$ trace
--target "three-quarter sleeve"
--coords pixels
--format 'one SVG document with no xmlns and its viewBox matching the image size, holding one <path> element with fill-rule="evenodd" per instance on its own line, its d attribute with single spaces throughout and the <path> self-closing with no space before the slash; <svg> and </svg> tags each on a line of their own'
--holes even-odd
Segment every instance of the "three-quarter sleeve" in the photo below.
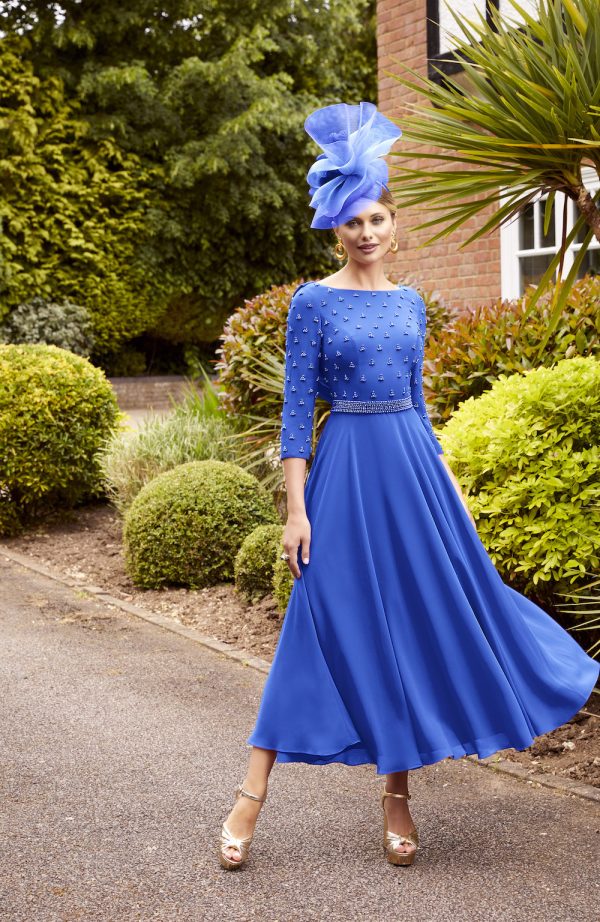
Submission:
<svg viewBox="0 0 600 922">
<path fill-rule="evenodd" d="M 422 297 L 418 294 L 415 303 L 417 309 L 418 331 L 418 340 L 415 360 L 411 370 L 411 392 L 412 402 L 420 417 L 437 453 L 443 455 L 443 447 L 435 435 L 427 410 L 423 389 L 423 372 L 424 350 L 426 327 L 426 306 Z"/>
<path fill-rule="evenodd" d="M 315 400 L 318 393 L 319 361 L 321 346 L 320 317 L 316 298 L 303 289 L 310 283 L 303 283 L 295 291 L 291 299 L 287 320 L 284 389 L 280 436 L 280 460 L 291 457 L 310 458 L 312 449 L 313 419 Z"/>
</svg>

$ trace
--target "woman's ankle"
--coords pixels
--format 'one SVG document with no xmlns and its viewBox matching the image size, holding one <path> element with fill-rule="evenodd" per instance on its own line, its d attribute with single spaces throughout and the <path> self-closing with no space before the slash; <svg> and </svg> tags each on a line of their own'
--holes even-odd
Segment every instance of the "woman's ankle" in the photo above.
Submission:
<svg viewBox="0 0 600 922">
<path fill-rule="evenodd" d="M 243 785 L 243 789 L 249 793 L 255 794 L 256 796 L 264 798 L 266 796 L 268 787 L 268 782 L 263 779 L 255 779 L 249 776 L 244 779 Z"/>
</svg>

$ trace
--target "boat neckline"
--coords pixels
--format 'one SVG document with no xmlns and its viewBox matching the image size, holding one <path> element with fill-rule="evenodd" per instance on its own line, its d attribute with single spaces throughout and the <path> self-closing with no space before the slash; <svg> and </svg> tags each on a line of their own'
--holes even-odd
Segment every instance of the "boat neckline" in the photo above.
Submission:
<svg viewBox="0 0 600 922">
<path fill-rule="evenodd" d="M 381 293 L 390 293 L 396 291 L 405 286 L 398 285 L 389 289 L 356 289 L 340 288 L 325 284 L 316 281 L 312 281 L 312 284 L 316 285 L 316 286 L 329 289 L 333 291 L 358 292 L 362 292 L 374 294 Z"/>
</svg>

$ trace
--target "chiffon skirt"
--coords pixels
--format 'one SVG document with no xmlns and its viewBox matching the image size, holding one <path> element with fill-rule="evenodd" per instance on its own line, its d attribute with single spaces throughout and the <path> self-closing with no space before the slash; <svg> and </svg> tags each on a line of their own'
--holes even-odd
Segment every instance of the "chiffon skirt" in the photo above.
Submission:
<svg viewBox="0 0 600 922">
<path fill-rule="evenodd" d="M 305 486 L 305 506 L 311 526 L 310 561 L 305 565 L 297 549 L 301 577 L 294 582 L 270 671 L 265 682 L 256 721 L 247 744 L 277 751 L 278 762 L 374 764 L 378 774 L 412 769 L 450 757 L 476 753 L 481 759 L 503 748 L 527 749 L 536 737 L 565 723 L 585 704 L 598 677 L 600 666 L 547 612 L 504 583 L 482 543 L 415 408 L 389 413 L 331 413 L 321 434 Z"/>
</svg>

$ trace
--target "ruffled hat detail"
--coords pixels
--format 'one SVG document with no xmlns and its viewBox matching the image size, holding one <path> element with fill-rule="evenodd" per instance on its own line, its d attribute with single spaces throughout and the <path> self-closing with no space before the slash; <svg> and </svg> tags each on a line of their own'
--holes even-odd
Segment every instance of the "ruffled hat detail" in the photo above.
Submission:
<svg viewBox="0 0 600 922">
<path fill-rule="evenodd" d="M 358 105 L 336 104 L 320 108 L 309 115 L 304 124 L 306 132 L 323 149 L 307 173 L 311 206 L 316 210 L 310 227 L 321 229 L 331 229 L 349 220 L 379 198 L 383 187 L 388 187 L 388 166 L 382 158 L 390 149 L 394 141 L 402 135 L 402 130 L 380 113 L 374 104 L 361 101 Z"/>
</svg>

